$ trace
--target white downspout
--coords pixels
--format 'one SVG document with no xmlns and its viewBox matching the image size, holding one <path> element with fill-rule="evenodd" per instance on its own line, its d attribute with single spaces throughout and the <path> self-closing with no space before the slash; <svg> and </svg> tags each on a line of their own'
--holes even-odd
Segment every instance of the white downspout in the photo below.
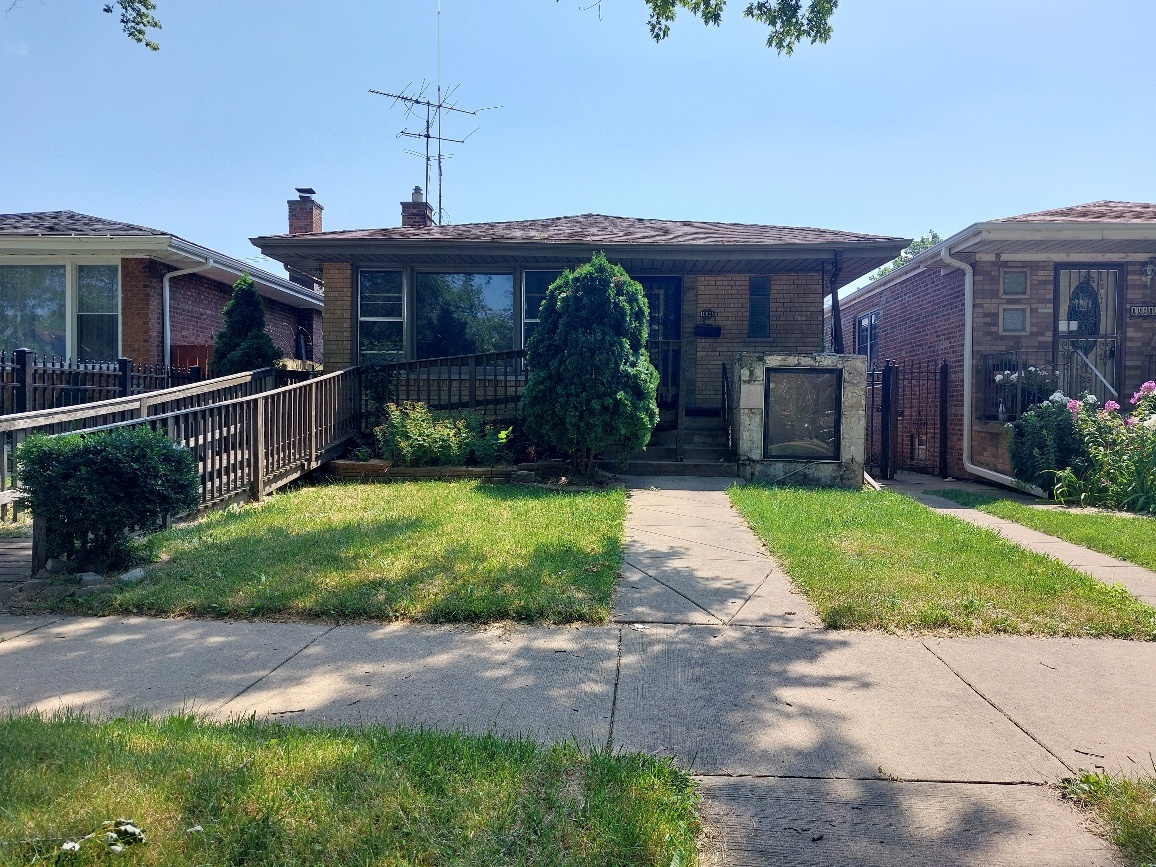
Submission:
<svg viewBox="0 0 1156 867">
<path fill-rule="evenodd" d="M 210 256 L 203 264 L 191 268 L 169 272 L 164 274 L 162 282 L 163 332 L 163 356 L 162 367 L 171 367 L 171 305 L 170 301 L 171 295 L 170 282 L 171 278 L 199 272 L 207 269 L 215 263 Z"/>
<path fill-rule="evenodd" d="M 1038 496 L 1046 496 L 1045 492 L 1034 486 L 1028 485 L 1010 476 L 974 464 L 972 460 L 972 425 L 974 412 L 973 389 L 974 360 L 973 355 L 974 272 L 972 266 L 959 260 L 952 258 L 949 247 L 945 245 L 940 252 L 940 258 L 946 265 L 962 270 L 964 274 L 964 296 L 963 401 L 963 463 L 966 471 L 976 476 L 1016 489 L 1030 492 Z"/>
</svg>

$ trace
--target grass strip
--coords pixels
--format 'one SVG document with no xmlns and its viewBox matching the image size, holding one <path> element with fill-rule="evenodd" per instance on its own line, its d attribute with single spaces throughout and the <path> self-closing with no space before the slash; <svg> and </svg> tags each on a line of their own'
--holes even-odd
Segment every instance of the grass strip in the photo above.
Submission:
<svg viewBox="0 0 1156 867">
<path fill-rule="evenodd" d="M 926 492 L 977 510 L 1018 523 L 1036 530 L 1149 569 L 1156 570 L 1156 518 L 1125 513 L 1112 513 L 1080 508 L 1040 508 L 998 495 L 954 489 L 941 489 Z"/>
<path fill-rule="evenodd" d="M 732 501 L 817 609 L 825 624 L 834 628 L 936 631 L 970 634 L 997 633 L 1070 636 L 1105 636 L 1156 640 L 1156 608 L 1145 605 L 1120 588 L 1109 587 L 1053 559 L 1027 551 L 992 532 L 936 512 L 907 497 L 890 492 L 809 489 L 744 485 L 730 488 Z"/>
<path fill-rule="evenodd" d="M 86 598 L 69 598 L 51 605 L 96 614 L 128 613 L 260 618 L 269 617 L 488 622 L 510 619 L 554 623 L 607 621 L 622 554 L 625 495 L 621 490 L 570 493 L 513 485 L 434 481 L 391 484 L 340 484 L 304 486 L 254 504 L 214 513 L 197 523 L 156 534 L 145 542 L 145 558 L 162 560 L 141 584 L 106 590 Z"/>
<path fill-rule="evenodd" d="M 183 716 L 153 720 L 140 715 L 96 723 L 81 715 L 29 715 L 0 717 L 0 864 L 56 863 L 95 864 L 110 860 L 102 839 L 84 840 L 74 856 L 61 850 L 111 820 L 129 819 L 147 835 L 147 843 L 126 846 L 117 863 L 148 865 L 474 865 L 691 865 L 699 828 L 698 797 L 693 781 L 665 758 L 580 749 L 569 743 L 547 746 L 528 740 L 379 727 L 304 729 L 246 720 L 218 725 Z"/>
<path fill-rule="evenodd" d="M 1156 778 L 1149 776 L 1136 778 L 1110 775 L 1104 772 L 1083 772 L 1079 777 L 1063 780 L 1064 795 L 1094 812 L 1110 837 L 1136 865 L 1156 865 Z"/>
</svg>

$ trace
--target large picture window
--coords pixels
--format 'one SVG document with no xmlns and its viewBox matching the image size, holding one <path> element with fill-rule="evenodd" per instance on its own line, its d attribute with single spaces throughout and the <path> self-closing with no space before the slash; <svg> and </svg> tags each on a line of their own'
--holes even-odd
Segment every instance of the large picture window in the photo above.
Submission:
<svg viewBox="0 0 1156 867">
<path fill-rule="evenodd" d="M 416 358 L 429 358 L 491 352 L 514 349 L 513 310 L 513 274 L 457 273 L 418 273 L 416 288 Z"/>
<path fill-rule="evenodd" d="M 364 365 L 385 363 L 402 359 L 404 355 L 404 333 L 405 307 L 403 274 L 399 271 L 372 271 L 364 270 L 359 273 L 359 311 L 358 334 L 359 363 Z"/>
<path fill-rule="evenodd" d="M 766 376 L 764 456 L 771 459 L 822 460 L 838 460 L 840 456 L 840 425 L 842 394 L 841 383 L 842 371 L 838 369 L 804 368 L 767 368 Z"/>
<path fill-rule="evenodd" d="M 28 348 L 40 354 L 68 356 L 66 327 L 67 283 L 66 265 L 0 265 L 0 350 L 10 351 L 19 348 Z"/>
<path fill-rule="evenodd" d="M 539 322 L 539 312 L 544 301 L 549 288 L 561 275 L 563 271 L 525 271 L 523 278 L 523 347 L 527 345 Z"/>
</svg>

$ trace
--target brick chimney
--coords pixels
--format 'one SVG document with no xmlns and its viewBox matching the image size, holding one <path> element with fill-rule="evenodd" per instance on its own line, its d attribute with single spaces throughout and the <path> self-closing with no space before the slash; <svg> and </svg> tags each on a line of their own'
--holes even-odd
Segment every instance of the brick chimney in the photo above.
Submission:
<svg viewBox="0 0 1156 867">
<path fill-rule="evenodd" d="M 426 228 L 434 225 L 434 211 L 431 204 L 424 200 L 423 192 L 421 186 L 415 186 L 412 194 L 411 201 L 400 202 L 402 215 L 401 224 L 403 228 Z"/>
<path fill-rule="evenodd" d="M 288 200 L 288 212 L 289 234 L 293 235 L 317 233 L 322 232 L 322 217 L 323 207 L 311 197 L 317 193 L 311 188 L 296 188 L 299 198 Z"/>
</svg>

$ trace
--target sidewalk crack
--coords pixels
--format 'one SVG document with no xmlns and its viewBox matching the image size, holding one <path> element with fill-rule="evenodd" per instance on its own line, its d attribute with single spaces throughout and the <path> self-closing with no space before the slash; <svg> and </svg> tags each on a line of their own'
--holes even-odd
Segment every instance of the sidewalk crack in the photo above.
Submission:
<svg viewBox="0 0 1156 867">
<path fill-rule="evenodd" d="M 690 597 L 676 588 L 665 582 L 628 560 L 624 560 L 625 563 L 673 592 L 686 600 L 723 625 L 728 625 L 722 619 Z"/>
<path fill-rule="evenodd" d="M 1076 770 L 1024 726 L 1017 721 L 1006 711 L 988 697 L 954 668 L 941 656 L 928 646 L 926 641 L 920 641 L 922 645 L 954 675 L 986 703 L 998 712 L 1037 745 L 1056 760 L 1071 773 L 1075 774 Z"/>
<path fill-rule="evenodd" d="M 222 710 L 264 680 L 270 676 L 301 653 L 307 649 L 320 639 L 328 635 L 339 627 L 336 625 L 315 636 L 295 652 L 244 688 L 223 704 L 221 705 L 220 710 Z"/>
<path fill-rule="evenodd" d="M 612 696 L 612 704 L 608 731 L 608 735 L 606 747 L 608 751 L 612 750 L 613 738 L 615 724 L 621 668 L 623 639 L 623 633 L 624 627 L 619 626 L 619 630 L 616 665 L 616 671 L 613 691 Z"/>
</svg>

